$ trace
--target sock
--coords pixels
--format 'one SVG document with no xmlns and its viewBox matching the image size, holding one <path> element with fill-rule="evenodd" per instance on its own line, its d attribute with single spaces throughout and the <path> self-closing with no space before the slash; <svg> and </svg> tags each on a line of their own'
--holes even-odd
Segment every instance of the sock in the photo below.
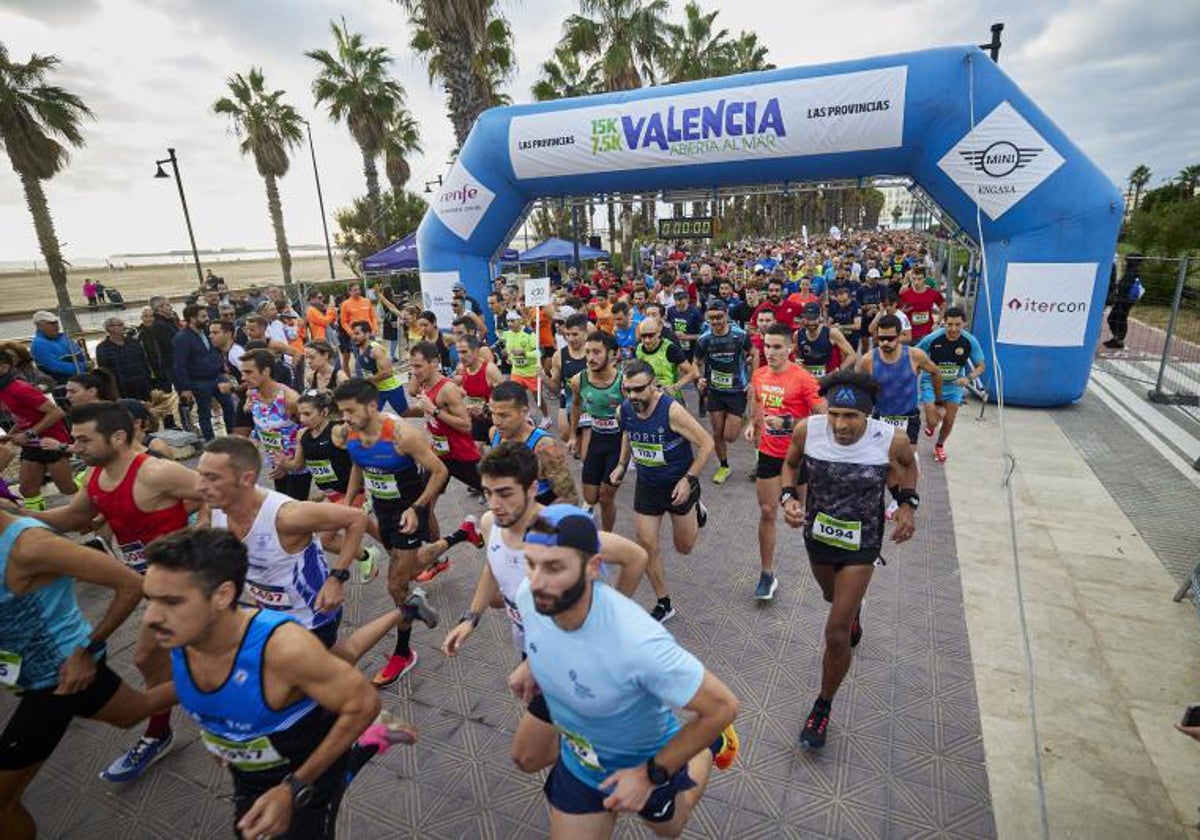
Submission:
<svg viewBox="0 0 1200 840">
<path fill-rule="evenodd" d="M 452 533 L 444 539 L 447 544 L 446 550 L 448 551 L 456 545 L 463 542 L 467 541 L 468 537 L 464 530 L 460 528 Z"/>
<path fill-rule="evenodd" d="M 720 466 L 724 468 L 728 468 L 729 464 L 728 465 L 728 460 L 729 459 L 725 458 L 723 459 L 719 459 L 720 465 Z"/>
<path fill-rule="evenodd" d="M 400 628 L 397 632 L 397 641 L 393 655 L 397 656 L 406 657 L 410 655 L 410 646 L 411 628 Z M 406 610 L 412 608 L 405 605 Z"/>
<path fill-rule="evenodd" d="M 46 509 L 44 496 L 40 494 L 24 497 L 24 505 L 28 510 L 37 511 L 43 511 Z"/>
<path fill-rule="evenodd" d="M 170 712 L 168 711 L 153 715 L 149 718 L 146 730 L 144 736 L 149 738 L 162 739 L 169 735 L 171 730 L 170 723 Z"/>
<path fill-rule="evenodd" d="M 821 696 L 819 696 L 816 701 L 816 705 L 822 708 L 827 711 L 831 709 L 832 704 L 831 700 L 828 700 Z"/>
</svg>

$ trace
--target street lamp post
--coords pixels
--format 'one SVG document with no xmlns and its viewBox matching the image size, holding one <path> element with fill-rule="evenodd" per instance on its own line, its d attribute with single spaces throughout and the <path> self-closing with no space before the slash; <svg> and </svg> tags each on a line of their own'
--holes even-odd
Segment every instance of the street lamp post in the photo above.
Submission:
<svg viewBox="0 0 1200 840">
<path fill-rule="evenodd" d="M 156 161 L 157 169 L 154 178 L 170 178 L 163 169 L 162 164 L 170 162 L 174 176 L 178 189 L 189 237 L 200 287 L 204 287 L 204 279 L 191 222 L 185 195 L 177 162 L 175 149 L 168 148 L 168 158 Z"/>
<path fill-rule="evenodd" d="M 306 119 L 305 122 L 312 161 L 314 175 L 327 255 L 329 268 L 330 280 L 336 279 L 331 247 L 323 201 L 323 197 L 313 142 L 310 123 Z"/>
</svg>

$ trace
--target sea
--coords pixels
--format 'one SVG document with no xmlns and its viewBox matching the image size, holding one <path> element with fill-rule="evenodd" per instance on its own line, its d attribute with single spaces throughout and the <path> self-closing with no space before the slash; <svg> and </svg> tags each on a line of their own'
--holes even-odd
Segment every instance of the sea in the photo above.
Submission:
<svg viewBox="0 0 1200 840">
<path fill-rule="evenodd" d="M 83 269 L 101 269 L 122 270 L 132 267 L 179 264 L 187 265 L 192 263 L 193 257 L 191 251 L 181 252 L 176 251 L 156 253 L 115 254 L 108 257 L 68 256 L 69 268 L 76 271 Z M 272 249 L 231 249 L 200 251 L 201 263 L 206 266 L 244 261 L 273 260 L 278 259 L 278 251 Z M 45 262 L 40 259 L 36 261 L 0 260 L 0 273 L 20 273 L 32 271 L 45 271 Z M 309 246 L 291 246 L 290 251 L 293 258 L 325 256 L 325 246 Z"/>
</svg>

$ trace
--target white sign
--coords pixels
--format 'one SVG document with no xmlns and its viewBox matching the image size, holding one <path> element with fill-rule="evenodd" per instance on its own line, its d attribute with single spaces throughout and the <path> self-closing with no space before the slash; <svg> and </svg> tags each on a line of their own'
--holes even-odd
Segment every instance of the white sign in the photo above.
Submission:
<svg viewBox="0 0 1200 840">
<path fill-rule="evenodd" d="M 670 93 L 653 98 L 513 117 L 509 133 L 509 153 L 515 176 L 520 179 L 845 152 L 898 147 L 902 144 L 907 66 L 683 94 Z"/>
<path fill-rule="evenodd" d="M 531 307 L 540 307 L 548 305 L 550 301 L 550 277 L 541 278 L 530 278 L 525 281 L 524 289 L 525 305 Z"/>
<path fill-rule="evenodd" d="M 455 316 L 452 308 L 453 286 L 461 280 L 458 271 L 446 271 L 440 272 L 420 271 L 422 301 L 423 307 L 433 312 L 437 317 L 438 328 L 443 331 L 448 330 Z"/>
<path fill-rule="evenodd" d="M 1097 276 L 1098 263 L 1009 263 L 1004 288 L 998 332 L 998 342 L 1008 344 L 1049 347 L 1077 347 L 1083 344 Z"/>
<path fill-rule="evenodd" d="M 457 160 L 439 189 L 432 203 L 435 214 L 447 227 L 464 240 L 468 240 L 496 195 L 475 178 L 461 161 Z"/>
<path fill-rule="evenodd" d="M 1037 187 L 1064 163 L 1063 157 L 1006 101 L 998 106 L 966 135 L 940 160 L 938 165 L 959 187 L 976 201 L 989 218 L 995 220 Z"/>
</svg>

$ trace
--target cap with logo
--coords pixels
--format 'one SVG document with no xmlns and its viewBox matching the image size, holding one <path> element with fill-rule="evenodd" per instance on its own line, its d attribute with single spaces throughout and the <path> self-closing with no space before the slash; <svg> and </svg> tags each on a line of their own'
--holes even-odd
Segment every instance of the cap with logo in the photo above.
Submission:
<svg viewBox="0 0 1200 840">
<path fill-rule="evenodd" d="M 544 533 L 534 530 L 526 531 L 525 542 L 552 547 L 568 547 L 584 552 L 590 556 L 599 553 L 600 549 L 599 535 L 595 521 L 591 515 L 582 509 L 569 504 L 556 504 L 545 507 L 539 517 L 552 528 L 552 533 Z"/>
<path fill-rule="evenodd" d="M 802 310 L 802 317 L 806 319 L 819 319 L 821 314 L 821 309 L 819 304 L 811 302 L 805 304 Z"/>
</svg>

